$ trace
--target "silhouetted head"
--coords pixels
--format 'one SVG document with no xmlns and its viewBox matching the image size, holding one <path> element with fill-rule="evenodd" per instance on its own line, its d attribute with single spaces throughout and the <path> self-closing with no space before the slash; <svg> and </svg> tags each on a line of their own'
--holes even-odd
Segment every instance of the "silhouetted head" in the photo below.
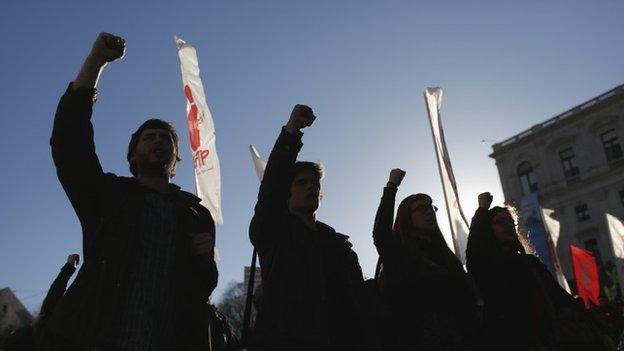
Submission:
<svg viewBox="0 0 624 351">
<path fill-rule="evenodd" d="M 426 237 L 428 234 L 439 230 L 436 215 L 437 208 L 433 206 L 431 197 L 425 194 L 420 193 L 418 194 L 410 195 L 401 202 L 398 208 L 394 227 L 394 231 L 401 235 Z"/>
<path fill-rule="evenodd" d="M 438 226 L 436 215 L 437 208 L 433 206 L 431 197 L 425 194 L 420 193 L 411 195 L 404 199 L 399 205 L 393 229 L 394 234 L 400 245 L 401 252 L 409 256 L 419 256 L 424 255 L 429 262 L 433 262 L 441 267 L 445 267 L 450 272 L 457 275 L 462 281 L 466 278 L 461 263 L 448 246 L 444 237 Z M 383 271 L 383 267 L 379 268 Z"/>
<path fill-rule="evenodd" d="M 514 211 L 510 211 L 510 209 L 506 207 L 500 207 L 496 206 L 488 210 L 488 214 L 491 222 L 491 229 L 495 237 L 497 242 L 505 252 L 527 252 L 524 248 L 528 242 L 524 243 L 523 244 L 524 238 L 517 230 L 517 218 Z"/>
<path fill-rule="evenodd" d="M 290 195 L 288 201 L 288 207 L 291 212 L 305 214 L 312 214 L 318 209 L 320 198 L 320 182 L 323 177 L 324 170 L 322 166 L 318 163 L 303 161 L 299 161 L 295 163 L 291 178 Z"/>
<path fill-rule="evenodd" d="M 173 177 L 178 162 L 180 161 L 178 149 L 178 137 L 173 125 L 165 121 L 158 119 L 149 119 L 142 124 L 132 136 L 128 148 L 127 157 L 131 173 L 136 177 L 140 175 L 151 175 Z"/>
</svg>

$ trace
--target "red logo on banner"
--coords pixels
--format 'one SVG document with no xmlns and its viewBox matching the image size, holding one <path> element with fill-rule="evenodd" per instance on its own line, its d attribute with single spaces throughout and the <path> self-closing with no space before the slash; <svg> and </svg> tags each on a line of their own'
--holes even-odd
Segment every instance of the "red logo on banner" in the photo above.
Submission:
<svg viewBox="0 0 624 351">
<path fill-rule="evenodd" d="M 187 118 L 189 133 L 190 141 L 192 150 L 195 151 L 199 148 L 200 144 L 200 134 L 198 125 L 199 123 L 199 113 L 198 108 L 194 100 L 192 92 L 189 86 L 185 84 L 184 90 L 186 97 L 190 105 L 190 108 L 188 112 Z"/>
</svg>

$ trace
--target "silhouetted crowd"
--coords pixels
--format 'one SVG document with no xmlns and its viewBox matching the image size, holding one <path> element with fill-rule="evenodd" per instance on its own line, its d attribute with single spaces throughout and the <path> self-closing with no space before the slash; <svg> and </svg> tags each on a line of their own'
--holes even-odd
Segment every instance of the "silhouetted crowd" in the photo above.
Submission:
<svg viewBox="0 0 624 351">
<path fill-rule="evenodd" d="M 563 289 L 534 254 L 528 241 L 517 229 L 516 217 L 508 207 L 492 206 L 493 197 L 486 192 L 478 196 L 478 207 L 470 226 L 465 267 L 448 246 L 438 226 L 435 207 L 429 194 L 417 193 L 403 198 L 395 212 L 396 194 L 406 173 L 399 169 L 391 169 L 387 183 L 379 185 L 382 195 L 372 230 L 372 240 L 380 256 L 374 278 L 365 280 L 358 259 L 347 236 L 315 218 L 321 195 L 322 167 L 316 163 L 296 160 L 302 145 L 303 129 L 312 126 L 316 118 L 310 106 L 296 105 L 278 136 L 267 163 L 249 230 L 250 240 L 258 254 L 262 277 L 262 295 L 257 301 L 257 316 L 243 347 L 254 350 L 616 350 L 621 326 L 609 326 Z M 65 291 L 69 279 L 78 264 L 79 256 L 71 254 L 51 288 L 34 323 L 15 332 L 6 340 L 4 350 L 94 350 L 117 351 L 161 350 L 237 350 L 240 346 L 223 316 L 208 301 L 217 284 L 218 273 L 214 258 L 215 225 L 209 211 L 200 204 L 200 199 L 170 182 L 179 159 L 178 135 L 170 123 L 154 118 L 144 122 L 131 137 L 127 157 L 132 178 L 104 172 L 96 154 L 91 120 L 98 78 L 107 64 L 124 56 L 125 41 L 117 36 L 101 32 L 75 80 L 68 87 L 58 104 L 50 143 L 58 178 L 80 221 L 83 232 L 83 263 L 73 284 Z M 611 312 L 621 316 L 621 309 Z"/>
</svg>

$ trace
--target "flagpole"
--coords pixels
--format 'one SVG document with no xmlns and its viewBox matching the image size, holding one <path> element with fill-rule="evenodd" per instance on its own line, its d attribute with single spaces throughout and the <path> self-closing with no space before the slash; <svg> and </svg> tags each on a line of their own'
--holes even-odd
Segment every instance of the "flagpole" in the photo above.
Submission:
<svg viewBox="0 0 624 351">
<path fill-rule="evenodd" d="M 451 233 L 451 237 L 456 257 L 460 249 L 457 244 L 457 240 L 455 238 L 456 234 L 453 229 L 453 225 L 452 223 L 446 190 L 444 184 L 444 180 L 442 174 L 442 168 L 441 168 L 439 152 L 436 142 L 435 135 L 433 128 L 432 122 L 430 117 L 432 112 L 429 110 L 429 106 L 426 95 L 426 89 L 423 94 L 425 101 L 426 109 L 427 107 L 428 118 L 430 126 L 432 138 L 436 155 L 436 159 L 444 197 L 445 205 Z M 438 110 L 438 119 L 440 118 L 440 114 Z"/>
</svg>

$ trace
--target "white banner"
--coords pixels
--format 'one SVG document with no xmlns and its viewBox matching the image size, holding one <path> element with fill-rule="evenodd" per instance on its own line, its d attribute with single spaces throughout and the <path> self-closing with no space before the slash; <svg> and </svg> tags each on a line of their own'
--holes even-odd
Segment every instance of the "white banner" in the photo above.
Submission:
<svg viewBox="0 0 624 351">
<path fill-rule="evenodd" d="M 264 173 L 266 167 L 266 163 L 260 156 L 258 152 L 254 146 L 250 144 L 249 148 L 256 172 L 259 181 L 262 181 Z"/>
<path fill-rule="evenodd" d="M 610 214 L 606 213 L 606 217 L 609 234 L 611 241 L 612 248 L 615 259 L 615 263 L 619 280 L 620 288 L 624 295 L 624 223 L 618 218 Z"/>
<path fill-rule="evenodd" d="M 556 278 L 561 287 L 565 289 L 569 293 L 571 293 L 568 283 L 562 271 L 559 258 L 556 250 L 558 239 L 560 235 L 560 223 L 551 216 L 555 211 L 551 209 L 542 208 L 542 220 L 547 231 L 546 238 Z"/>
<path fill-rule="evenodd" d="M 197 192 L 197 196 L 202 199 L 202 203 L 211 213 L 216 225 L 223 224 L 221 205 L 221 183 L 219 159 L 216 150 L 216 140 L 215 129 L 211 113 L 207 104 L 201 79 L 199 75 L 200 72 L 195 48 L 176 36 L 175 41 L 178 48 L 178 54 L 180 59 L 183 85 L 184 92 L 187 100 L 186 109 L 190 143 L 194 163 Z"/>
<path fill-rule="evenodd" d="M 441 88 L 426 88 L 424 95 L 429 117 L 440 175 L 445 197 L 446 206 L 452 233 L 452 247 L 456 255 L 464 265 L 466 261 L 466 257 L 465 253 L 467 244 L 468 232 L 469 225 L 460 206 L 456 183 L 444 137 L 440 114 L 442 96 L 442 92 Z"/>
</svg>

